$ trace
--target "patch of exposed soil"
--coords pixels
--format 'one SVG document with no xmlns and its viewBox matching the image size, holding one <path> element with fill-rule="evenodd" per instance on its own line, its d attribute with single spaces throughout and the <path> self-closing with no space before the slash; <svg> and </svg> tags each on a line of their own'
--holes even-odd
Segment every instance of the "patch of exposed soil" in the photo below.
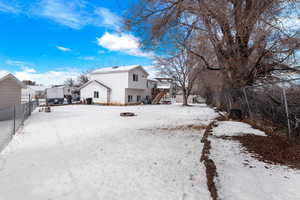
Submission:
<svg viewBox="0 0 300 200">
<path fill-rule="evenodd" d="M 189 125 L 183 125 L 172 127 L 161 128 L 157 128 L 157 130 L 169 131 L 184 130 L 205 130 L 207 127 L 207 125 L 196 125 L 193 124 Z"/>
<path fill-rule="evenodd" d="M 244 135 L 246 136 L 233 136 L 232 139 L 239 141 L 246 150 L 253 156 L 259 160 L 267 163 L 284 165 L 288 166 L 292 168 L 300 169 L 300 145 L 293 145 L 288 142 L 285 138 L 277 135 L 269 136 Z"/>
<path fill-rule="evenodd" d="M 206 168 L 207 183 L 208 189 L 210 193 L 213 200 L 217 200 L 219 199 L 216 185 L 214 181 L 217 176 L 218 176 L 217 173 L 216 166 L 213 160 L 209 158 L 211 146 L 211 142 L 209 141 L 208 136 L 211 134 L 214 123 L 211 123 L 206 129 L 206 130 L 201 141 L 204 145 L 202 152 L 201 160 L 199 161 L 203 162 Z"/>
</svg>

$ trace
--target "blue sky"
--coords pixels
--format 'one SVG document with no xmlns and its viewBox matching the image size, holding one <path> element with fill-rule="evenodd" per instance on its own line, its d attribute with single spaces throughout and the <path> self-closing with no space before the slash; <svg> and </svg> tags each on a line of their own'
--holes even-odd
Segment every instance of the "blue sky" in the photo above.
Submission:
<svg viewBox="0 0 300 200">
<path fill-rule="evenodd" d="M 0 25 L 1 29 L 0 36 L 0 72 L 9 72 L 13 73 L 20 79 L 30 79 L 45 84 L 57 84 L 67 78 L 76 76 L 81 72 L 93 68 L 98 68 L 106 66 L 140 64 L 146 66 L 151 65 L 152 61 L 153 52 L 145 52 L 140 49 L 140 40 L 131 33 L 123 31 L 121 22 L 122 16 L 133 1 L 127 0 L 15 0 L 0 0 Z"/>
</svg>

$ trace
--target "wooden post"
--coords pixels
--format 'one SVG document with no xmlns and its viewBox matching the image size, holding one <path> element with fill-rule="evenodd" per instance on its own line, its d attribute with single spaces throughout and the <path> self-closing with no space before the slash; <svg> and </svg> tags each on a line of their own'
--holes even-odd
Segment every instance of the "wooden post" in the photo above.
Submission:
<svg viewBox="0 0 300 200">
<path fill-rule="evenodd" d="M 251 119 L 252 115 L 249 103 L 248 98 L 246 93 L 246 89 L 244 88 L 243 87 L 243 91 L 246 101 L 249 112 L 249 116 Z"/>
<path fill-rule="evenodd" d="M 291 128 L 289 116 L 288 103 L 287 101 L 285 88 L 283 88 L 283 95 L 285 107 L 286 114 L 288 127 L 288 138 L 291 139 Z"/>
<path fill-rule="evenodd" d="M 14 105 L 13 108 L 13 136 L 16 132 L 16 105 Z"/>
</svg>

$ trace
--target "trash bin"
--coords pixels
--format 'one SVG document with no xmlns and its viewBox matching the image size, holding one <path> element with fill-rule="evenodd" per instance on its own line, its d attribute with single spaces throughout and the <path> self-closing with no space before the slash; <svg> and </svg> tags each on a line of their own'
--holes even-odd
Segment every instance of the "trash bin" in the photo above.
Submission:
<svg viewBox="0 0 300 200">
<path fill-rule="evenodd" d="M 88 105 L 92 104 L 92 98 L 87 98 L 86 100 L 87 104 L 90 104 Z"/>
</svg>

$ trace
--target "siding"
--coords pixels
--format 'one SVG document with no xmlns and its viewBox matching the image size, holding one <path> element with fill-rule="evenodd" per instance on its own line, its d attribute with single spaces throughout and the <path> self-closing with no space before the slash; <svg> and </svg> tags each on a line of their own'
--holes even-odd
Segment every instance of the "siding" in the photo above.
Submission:
<svg viewBox="0 0 300 200">
<path fill-rule="evenodd" d="M 110 103 L 115 104 L 124 104 L 126 103 L 125 94 L 125 88 L 129 87 L 128 86 L 128 72 L 122 72 L 124 73 L 120 73 L 100 74 L 92 74 L 91 76 L 91 80 L 96 80 L 107 86 L 112 89 L 111 90 L 110 99 Z"/>
<path fill-rule="evenodd" d="M 128 88 L 137 89 L 146 89 L 147 87 L 147 76 L 148 76 L 142 69 L 138 68 L 136 69 L 135 69 L 129 72 L 128 77 L 129 75 L 128 82 Z M 133 74 L 137 74 L 138 76 L 138 81 L 133 81 Z"/>
<path fill-rule="evenodd" d="M 88 85 L 80 90 L 81 96 L 81 100 L 83 101 L 88 98 L 92 98 L 94 103 L 105 104 L 110 103 L 109 100 L 109 90 L 106 88 L 94 82 L 93 82 Z M 99 93 L 99 98 L 94 98 L 94 91 L 100 92 Z"/>
<path fill-rule="evenodd" d="M 0 109 L 3 108 L 12 106 L 15 104 L 20 104 L 21 102 L 21 87 L 15 82 L 16 81 L 11 79 L 7 79 L 0 82 Z"/>
</svg>

